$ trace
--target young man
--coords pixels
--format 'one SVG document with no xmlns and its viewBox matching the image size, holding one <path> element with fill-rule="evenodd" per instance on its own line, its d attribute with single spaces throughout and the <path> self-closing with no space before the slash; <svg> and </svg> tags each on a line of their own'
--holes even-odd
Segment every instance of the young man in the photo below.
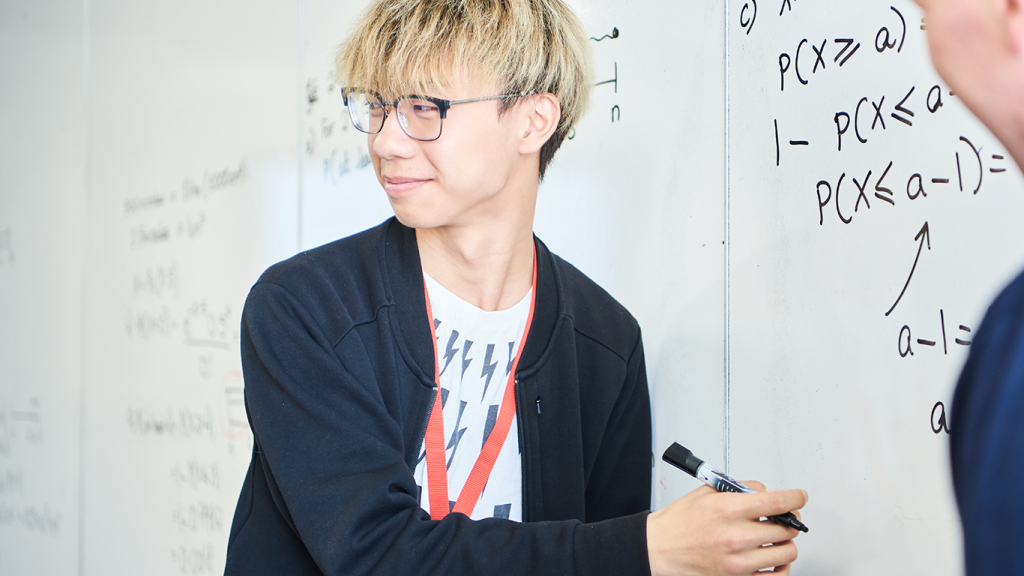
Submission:
<svg viewBox="0 0 1024 576">
<path fill-rule="evenodd" d="M 239 500 L 229 541 L 227 574 L 464 574 L 549 575 L 746 574 L 778 565 L 784 574 L 795 557 L 794 531 L 758 519 L 803 507 L 807 495 L 799 490 L 736 496 L 700 489 L 655 514 L 649 514 L 652 457 L 650 407 L 639 326 L 626 310 L 587 277 L 552 253 L 531 233 L 539 183 L 556 149 L 584 111 L 593 81 L 586 35 L 574 14 L 559 0 L 377 0 L 339 53 L 338 70 L 351 120 L 367 135 L 373 166 L 397 216 L 371 230 L 304 253 L 269 269 L 251 290 L 242 319 L 242 350 L 247 407 L 255 442 L 252 463 Z"/>
<path fill-rule="evenodd" d="M 951 411 L 951 456 L 954 486 L 963 526 L 967 575 L 1024 574 L 1024 500 L 1012 484 L 1024 475 L 1024 323 L 1024 275 L 1020 275 L 1000 294 L 988 311 L 974 340 L 956 390 Z M 1024 168 L 1024 0 L 918 0 L 924 10 L 931 55 L 938 72 L 962 101 L 996 135 L 1019 166 Z M 1003 488 L 996 480 L 1010 481 L 1011 487 Z"/>
</svg>

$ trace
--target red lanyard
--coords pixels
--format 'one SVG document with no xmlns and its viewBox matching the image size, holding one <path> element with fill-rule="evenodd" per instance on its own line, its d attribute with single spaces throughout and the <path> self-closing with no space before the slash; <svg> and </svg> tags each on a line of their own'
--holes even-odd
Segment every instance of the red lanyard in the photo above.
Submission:
<svg viewBox="0 0 1024 576">
<path fill-rule="evenodd" d="M 516 404 L 514 387 L 517 367 L 531 326 L 535 308 L 537 288 L 537 260 L 534 252 L 533 280 L 530 310 L 521 341 L 514 359 L 502 400 L 498 418 L 473 467 L 451 512 L 457 512 L 470 516 L 485 486 L 495 462 L 510 430 L 513 417 L 516 411 Z M 424 282 L 425 298 L 435 357 L 435 382 L 436 396 L 428 422 L 424 441 L 426 454 L 430 511 L 432 520 L 440 520 L 449 513 L 448 487 L 443 425 L 442 402 L 436 332 L 428 291 Z"/>
</svg>

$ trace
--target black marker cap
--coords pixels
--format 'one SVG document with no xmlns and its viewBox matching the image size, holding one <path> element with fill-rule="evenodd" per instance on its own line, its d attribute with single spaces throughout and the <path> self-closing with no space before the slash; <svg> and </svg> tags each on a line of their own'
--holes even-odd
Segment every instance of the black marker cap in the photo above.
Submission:
<svg viewBox="0 0 1024 576">
<path fill-rule="evenodd" d="M 683 470 L 692 476 L 696 476 L 697 470 L 704 462 L 698 458 L 690 451 L 677 443 L 673 443 L 663 454 L 663 460 Z"/>
</svg>

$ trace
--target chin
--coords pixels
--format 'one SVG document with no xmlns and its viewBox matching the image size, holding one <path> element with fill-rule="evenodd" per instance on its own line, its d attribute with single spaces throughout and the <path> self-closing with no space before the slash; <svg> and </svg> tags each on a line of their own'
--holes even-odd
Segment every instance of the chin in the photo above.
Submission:
<svg viewBox="0 0 1024 576">
<path fill-rule="evenodd" d="M 397 205 L 392 201 L 392 209 L 397 220 L 407 227 L 416 229 L 425 228 L 431 228 L 436 226 L 433 219 L 419 211 L 407 206 Z"/>
<path fill-rule="evenodd" d="M 395 210 L 394 212 L 397 220 L 404 225 L 410 228 L 419 228 L 415 219 L 411 219 L 409 215 L 405 214 L 401 211 Z"/>
</svg>

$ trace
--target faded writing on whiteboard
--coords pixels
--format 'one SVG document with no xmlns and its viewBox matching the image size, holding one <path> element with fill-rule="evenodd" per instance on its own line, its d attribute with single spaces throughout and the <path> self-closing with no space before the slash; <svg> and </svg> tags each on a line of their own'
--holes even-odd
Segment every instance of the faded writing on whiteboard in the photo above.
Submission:
<svg viewBox="0 0 1024 576">
<path fill-rule="evenodd" d="M 216 573 L 215 566 L 215 557 L 213 544 L 207 544 L 201 547 L 193 547 L 182 545 L 171 550 L 170 554 L 172 561 L 182 574 L 212 574 Z"/>
<path fill-rule="evenodd" d="M 170 470 L 170 477 L 177 486 L 188 486 L 197 491 L 203 488 L 219 489 L 221 484 L 221 477 L 220 464 L 216 462 L 202 462 L 197 458 L 193 458 L 184 463 L 175 463 Z"/>
<path fill-rule="evenodd" d="M 165 192 L 155 192 L 127 198 L 122 201 L 124 217 L 131 217 L 138 213 L 151 210 L 158 211 L 175 203 L 180 200 L 185 203 L 200 200 L 208 200 L 216 193 L 222 189 L 230 187 L 245 180 L 248 174 L 247 161 L 243 155 L 236 166 L 217 169 L 205 169 L 199 183 L 188 177 L 182 178 L 181 187 Z"/>
<path fill-rule="evenodd" d="M 6 470 L 0 474 L 0 496 L 11 494 L 19 494 L 23 492 L 24 486 L 24 473 L 20 470 Z"/>
<path fill-rule="evenodd" d="M 11 408 L 0 403 L 0 455 L 9 456 L 14 445 L 22 442 L 30 446 L 38 446 L 44 443 L 44 431 L 40 398 L 33 397 L 28 399 L 27 405 Z"/>
<path fill-rule="evenodd" d="M 202 502 L 185 505 L 180 504 L 173 509 L 171 515 L 172 523 L 180 529 L 197 533 L 201 531 L 219 533 L 224 532 L 224 511 L 223 507 L 215 503 Z"/>
<path fill-rule="evenodd" d="M 126 411 L 126 422 L 130 434 L 143 437 L 159 437 L 182 438 L 188 440 L 196 438 L 203 439 L 213 439 L 213 419 L 212 410 L 208 407 L 199 410 L 186 407 L 176 410 L 169 408 L 159 411 L 152 411 L 139 407 L 129 407 Z"/>
<path fill-rule="evenodd" d="M 169 263 L 151 266 L 143 270 L 132 273 L 132 287 L 133 295 L 149 294 L 161 298 L 166 292 L 176 296 L 179 290 L 179 276 L 178 265 L 174 260 Z"/>
<path fill-rule="evenodd" d="M 60 534 L 63 518 L 61 512 L 51 510 L 49 506 L 45 504 L 40 507 L 32 506 L 15 507 L 7 504 L 0 504 L 0 526 L 16 526 L 28 531 L 49 535 Z"/>
</svg>

